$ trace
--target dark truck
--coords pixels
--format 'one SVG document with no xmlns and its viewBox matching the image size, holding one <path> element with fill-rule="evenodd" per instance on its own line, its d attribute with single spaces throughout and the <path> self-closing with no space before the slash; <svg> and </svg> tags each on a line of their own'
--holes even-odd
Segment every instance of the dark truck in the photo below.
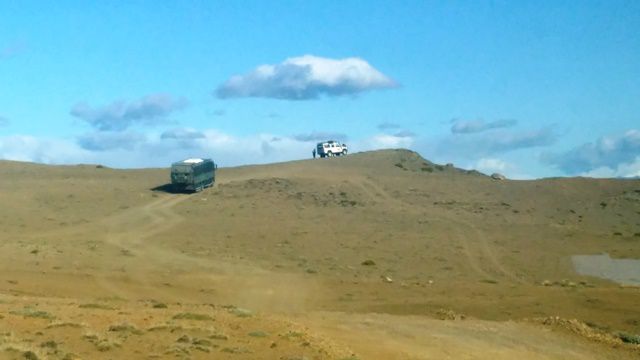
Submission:
<svg viewBox="0 0 640 360">
<path fill-rule="evenodd" d="M 203 159 L 195 158 L 193 159 L 188 159 L 178 162 L 172 164 L 171 171 L 171 181 L 174 191 L 181 192 L 198 192 L 213 185 L 215 181 L 215 173 L 217 166 L 211 159 Z"/>
</svg>

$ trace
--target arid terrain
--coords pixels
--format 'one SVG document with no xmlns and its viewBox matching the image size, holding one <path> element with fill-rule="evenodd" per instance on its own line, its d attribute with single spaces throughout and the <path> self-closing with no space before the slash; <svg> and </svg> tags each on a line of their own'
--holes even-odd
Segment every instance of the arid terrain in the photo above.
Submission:
<svg viewBox="0 0 640 360">
<path fill-rule="evenodd" d="M 640 289 L 576 273 L 571 256 L 608 253 L 614 259 L 640 259 L 640 180 L 559 178 L 530 181 L 496 180 L 479 173 L 432 163 L 407 150 L 383 150 L 334 158 L 218 169 L 215 186 L 197 194 L 173 194 L 168 186 L 169 169 L 118 170 L 95 165 L 51 166 L 0 160 L 0 359 L 450 359 L 630 359 L 640 357 Z"/>
</svg>

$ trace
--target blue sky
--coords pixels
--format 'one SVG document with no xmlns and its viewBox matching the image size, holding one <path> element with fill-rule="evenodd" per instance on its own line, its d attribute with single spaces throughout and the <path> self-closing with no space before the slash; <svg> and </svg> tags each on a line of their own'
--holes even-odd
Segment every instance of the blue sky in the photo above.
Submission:
<svg viewBox="0 0 640 360">
<path fill-rule="evenodd" d="M 51 163 L 100 163 L 116 167 L 166 166 L 181 157 L 210 156 L 223 166 L 308 158 L 316 141 L 332 138 L 343 139 L 353 151 L 402 147 L 413 149 L 432 161 L 524 178 L 555 176 L 640 176 L 640 1 L 316 1 L 55 1 L 0 1 L 0 158 Z"/>
</svg>

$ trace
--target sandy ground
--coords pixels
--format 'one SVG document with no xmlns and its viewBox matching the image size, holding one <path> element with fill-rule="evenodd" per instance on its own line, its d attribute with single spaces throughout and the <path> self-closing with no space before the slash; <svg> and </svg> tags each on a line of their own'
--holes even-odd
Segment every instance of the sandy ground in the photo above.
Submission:
<svg viewBox="0 0 640 360">
<path fill-rule="evenodd" d="M 356 154 L 349 157 L 220 169 L 215 187 L 193 195 L 167 193 L 168 169 L 117 170 L 87 165 L 58 167 L 0 161 L 0 358 L 64 359 L 207 358 L 259 359 L 620 359 L 640 357 L 638 346 L 622 342 L 619 334 L 640 335 L 640 288 L 576 274 L 570 256 L 606 253 L 615 258 L 640 259 L 640 180 L 550 179 L 534 181 L 496 181 L 480 174 L 430 163 L 410 151 L 394 150 Z"/>
</svg>

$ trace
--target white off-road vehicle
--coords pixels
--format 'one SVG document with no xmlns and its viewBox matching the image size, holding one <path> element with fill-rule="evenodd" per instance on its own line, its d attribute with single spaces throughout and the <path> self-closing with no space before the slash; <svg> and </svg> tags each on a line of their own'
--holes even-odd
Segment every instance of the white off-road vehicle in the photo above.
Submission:
<svg viewBox="0 0 640 360">
<path fill-rule="evenodd" d="M 327 157 L 347 155 L 348 151 L 347 145 L 333 140 L 328 140 L 330 141 L 322 142 L 318 143 L 316 150 L 318 155 L 322 158 Z"/>
</svg>

